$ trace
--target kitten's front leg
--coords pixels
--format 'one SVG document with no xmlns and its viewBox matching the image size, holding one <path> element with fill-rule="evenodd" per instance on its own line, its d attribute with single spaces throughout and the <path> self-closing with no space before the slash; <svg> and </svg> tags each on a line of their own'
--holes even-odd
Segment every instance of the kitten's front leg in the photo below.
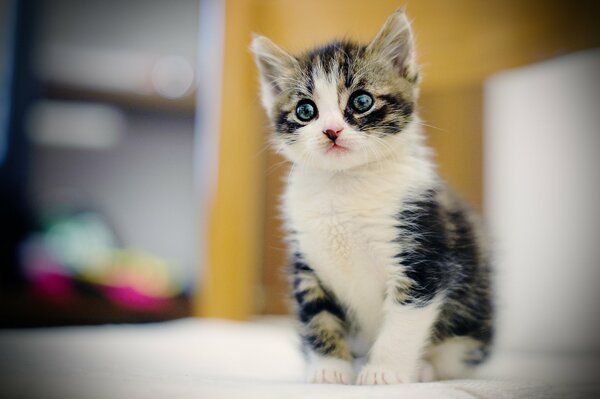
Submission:
<svg viewBox="0 0 600 399">
<path fill-rule="evenodd" d="M 309 362 L 307 381 L 316 383 L 352 384 L 354 380 L 354 373 L 352 367 L 352 356 L 346 341 L 347 327 L 346 312 L 331 293 L 324 287 L 316 274 L 298 254 L 293 263 L 293 275 L 294 297 L 297 303 L 298 315 L 301 325 L 301 334 Z"/>
<path fill-rule="evenodd" d="M 414 382 L 418 381 L 422 365 L 422 352 L 430 337 L 432 327 L 437 317 L 438 311 L 437 306 L 433 303 L 420 307 L 397 303 L 392 299 L 387 299 L 385 307 L 384 320 L 379 334 L 371 350 L 368 363 L 362 369 L 355 383 L 362 385 L 391 384 Z"/>
<path fill-rule="evenodd" d="M 358 376 L 357 384 L 385 384 L 414 382 L 425 379 L 426 375 L 419 375 L 421 371 L 425 371 L 422 358 L 423 352 L 431 337 L 434 324 L 437 320 L 445 288 L 448 283 L 447 277 L 450 266 L 447 262 L 448 256 L 447 235 L 437 202 L 429 198 L 410 202 L 400 216 L 398 236 L 399 250 L 386 269 L 387 275 L 384 309 L 384 319 L 378 335 L 370 351 L 369 361 Z M 430 374 L 427 379 L 432 379 Z"/>
</svg>

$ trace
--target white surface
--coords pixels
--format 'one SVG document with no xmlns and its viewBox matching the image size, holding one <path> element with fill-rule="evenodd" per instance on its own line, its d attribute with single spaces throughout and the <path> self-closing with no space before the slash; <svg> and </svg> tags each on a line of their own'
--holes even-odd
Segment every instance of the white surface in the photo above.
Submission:
<svg viewBox="0 0 600 399">
<path fill-rule="evenodd" d="M 81 399 L 94 398 L 158 398 L 286 398 L 400 398 L 404 399 L 543 398 L 587 398 L 600 393 L 597 385 L 581 384 L 566 386 L 562 383 L 528 382 L 511 377 L 507 382 L 493 379 L 367 387 L 363 386 L 311 385 L 303 383 L 303 361 L 291 323 L 248 323 L 189 319 L 160 324 L 62 328 L 31 330 L 0 331 L 0 397 Z M 496 370 L 504 370 L 503 378 L 513 370 L 522 375 L 527 368 L 519 357 L 504 356 L 504 362 Z M 530 364 L 556 363 L 555 359 L 528 357 Z"/>
<path fill-rule="evenodd" d="M 539 64 L 506 72 L 492 78 L 485 86 L 485 192 L 487 216 L 492 228 L 499 283 L 499 346 L 521 350 L 598 352 L 600 348 L 600 313 L 596 308 L 600 300 L 600 292 L 597 288 L 600 277 L 600 209 L 598 202 L 600 191 L 600 78 L 600 48 L 559 58 Z"/>
</svg>

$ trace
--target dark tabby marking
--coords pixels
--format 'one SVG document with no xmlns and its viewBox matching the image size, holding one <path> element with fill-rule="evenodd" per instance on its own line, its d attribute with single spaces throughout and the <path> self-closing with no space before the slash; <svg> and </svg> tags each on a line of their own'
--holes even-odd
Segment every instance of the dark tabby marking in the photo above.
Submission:
<svg viewBox="0 0 600 399">
<path fill-rule="evenodd" d="M 400 265 L 404 268 L 404 274 L 412 281 L 409 289 L 399 288 L 395 298 L 398 303 L 404 305 L 410 304 L 419 307 L 427 306 L 444 286 L 448 283 L 448 261 L 450 257 L 449 244 L 439 205 L 433 196 L 433 192 L 429 191 L 423 195 L 422 199 L 410 201 L 403 205 L 403 210 L 398 217 L 399 239 L 403 251 L 396 256 Z"/>
<path fill-rule="evenodd" d="M 287 111 L 284 111 L 279 113 L 278 117 L 276 119 L 275 126 L 278 132 L 285 134 L 289 134 L 294 133 L 298 129 L 303 126 L 303 125 L 292 120 L 289 116 L 291 112 Z"/>
<path fill-rule="evenodd" d="M 325 288 L 313 270 L 305 262 L 300 253 L 295 252 L 293 256 L 291 276 L 293 285 L 293 294 L 297 308 L 298 317 L 302 325 L 301 337 L 304 344 L 308 346 L 315 352 L 324 356 L 331 356 L 343 359 L 351 359 L 352 357 L 344 339 L 347 334 L 348 326 L 346 311 L 331 292 Z"/>
<path fill-rule="evenodd" d="M 443 296 L 441 311 L 432 333 L 432 342 L 437 343 L 451 337 L 471 337 L 481 342 L 481 353 L 473 358 L 465 359 L 466 363 L 481 362 L 486 357 L 493 338 L 493 308 L 490 283 L 490 270 L 486 256 L 480 253 L 479 243 L 472 226 L 472 222 L 467 219 L 468 210 L 455 204 L 450 208 L 441 203 L 438 194 L 434 191 L 428 191 L 418 199 L 404 205 L 399 217 L 399 241 L 406 249 L 396 256 L 400 265 L 405 268 L 405 275 L 412 281 L 409 288 L 398 287 L 395 298 L 398 303 L 420 307 L 427 305 L 439 295 Z"/>
</svg>

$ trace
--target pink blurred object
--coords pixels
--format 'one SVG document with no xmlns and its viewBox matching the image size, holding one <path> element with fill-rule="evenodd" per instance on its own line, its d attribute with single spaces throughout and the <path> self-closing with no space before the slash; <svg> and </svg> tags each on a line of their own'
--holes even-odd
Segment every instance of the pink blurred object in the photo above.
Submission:
<svg viewBox="0 0 600 399">
<path fill-rule="evenodd" d="M 131 286 L 104 286 L 103 291 L 107 298 L 124 307 L 132 309 L 145 310 L 160 310 L 165 308 L 169 301 L 168 299 L 149 296 L 137 290 Z"/>
<path fill-rule="evenodd" d="M 29 275 L 29 279 L 31 286 L 32 292 L 37 295 L 42 296 L 56 303 L 64 304 L 72 302 L 75 298 L 75 291 L 73 285 L 73 279 L 69 276 L 58 272 L 48 271 L 39 271 Z"/>
<path fill-rule="evenodd" d="M 26 247 L 25 256 L 26 262 L 25 275 L 30 284 L 31 291 L 36 295 L 41 296 L 56 303 L 65 304 L 73 301 L 76 297 L 76 293 L 72 278 L 69 273 L 50 253 L 45 246 L 42 245 L 40 241 L 33 239 Z"/>
</svg>

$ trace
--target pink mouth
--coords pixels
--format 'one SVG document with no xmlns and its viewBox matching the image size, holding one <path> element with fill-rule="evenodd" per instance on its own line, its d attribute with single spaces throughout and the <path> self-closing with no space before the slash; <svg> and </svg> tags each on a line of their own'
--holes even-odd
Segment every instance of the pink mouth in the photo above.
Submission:
<svg viewBox="0 0 600 399">
<path fill-rule="evenodd" d="M 336 144 L 337 143 L 332 143 L 331 146 L 328 147 L 326 151 L 326 153 L 344 153 L 349 151 L 349 149 L 340 145 Z"/>
</svg>

